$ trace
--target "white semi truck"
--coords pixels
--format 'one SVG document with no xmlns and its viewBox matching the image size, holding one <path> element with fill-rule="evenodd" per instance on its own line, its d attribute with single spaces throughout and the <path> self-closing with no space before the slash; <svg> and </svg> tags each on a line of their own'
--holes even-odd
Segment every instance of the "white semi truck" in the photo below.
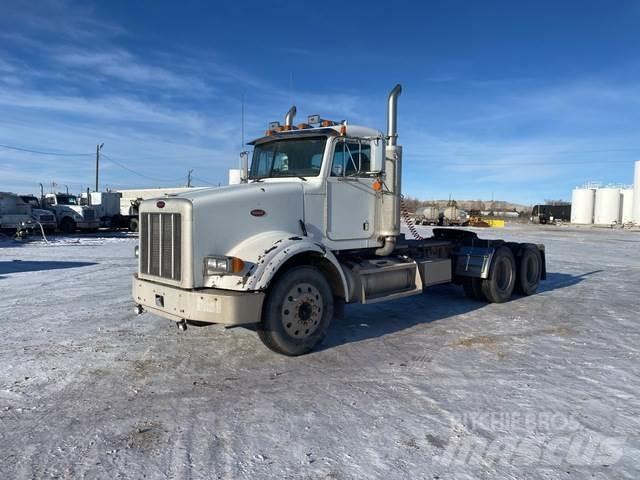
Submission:
<svg viewBox="0 0 640 480">
<path fill-rule="evenodd" d="M 422 293 L 428 286 L 452 282 L 462 286 L 469 296 L 491 302 L 506 302 L 515 290 L 525 295 L 533 294 L 546 274 L 544 246 L 478 238 L 475 232 L 437 227 L 430 238 L 421 238 L 410 225 L 416 239 L 406 239 L 400 230 L 402 214 L 401 204 L 402 148 L 397 143 L 397 100 L 402 90 L 399 84 L 388 95 L 388 127 L 386 135 L 376 129 L 325 120 L 314 114 L 305 123 L 294 126 L 295 106 L 288 111 L 283 125 L 273 121 L 264 136 L 250 143 L 254 148 L 247 183 L 197 191 L 143 202 L 140 208 L 140 235 L 136 253 L 139 261 L 132 292 L 138 314 L 147 311 L 176 321 L 182 330 L 191 325 L 220 324 L 228 326 L 255 324 L 261 341 L 270 349 L 288 356 L 308 353 L 323 339 L 333 318 L 342 316 L 344 303 L 374 303 Z"/>
<path fill-rule="evenodd" d="M 8 192 L 0 192 L 0 231 L 14 233 L 26 227 L 32 227 L 33 222 L 31 206 L 23 201 L 18 195 Z"/>
<path fill-rule="evenodd" d="M 42 208 L 40 200 L 35 195 L 19 195 L 23 202 L 31 206 L 31 212 L 33 220 L 41 225 L 45 233 L 51 233 L 55 231 L 57 227 L 57 222 L 54 214 L 50 211 Z"/>
<path fill-rule="evenodd" d="M 174 195 L 180 193 L 197 191 L 203 187 L 169 187 L 167 188 L 131 189 L 121 190 L 115 193 L 120 194 L 120 219 L 131 232 L 137 232 L 139 227 L 139 220 L 138 211 L 140 203 L 146 199 L 157 198 L 165 196 Z"/>
<path fill-rule="evenodd" d="M 50 211 L 55 215 L 58 227 L 63 233 L 72 233 L 77 230 L 94 231 L 99 228 L 100 222 L 95 209 L 89 206 L 81 206 L 76 195 L 65 193 L 48 193 L 43 196 L 42 204 L 44 208 Z"/>
</svg>

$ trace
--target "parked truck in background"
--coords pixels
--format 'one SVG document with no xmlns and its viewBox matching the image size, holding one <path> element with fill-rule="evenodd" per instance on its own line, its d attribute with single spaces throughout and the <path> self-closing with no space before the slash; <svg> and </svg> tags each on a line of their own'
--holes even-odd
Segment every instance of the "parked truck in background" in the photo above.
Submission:
<svg viewBox="0 0 640 480">
<path fill-rule="evenodd" d="M 430 237 L 408 239 L 400 232 L 401 210 L 402 147 L 397 144 L 397 100 L 402 90 L 398 84 L 388 96 L 388 125 L 386 135 L 376 129 L 325 120 L 314 114 L 305 123 L 294 126 L 295 106 L 288 111 L 283 125 L 273 121 L 265 135 L 251 142 L 254 150 L 247 183 L 185 193 L 141 203 L 140 210 L 140 229 L 137 272 L 133 277 L 132 293 L 137 313 L 148 311 L 175 321 L 184 330 L 188 325 L 221 324 L 228 326 L 256 324 L 259 337 L 268 348 L 286 355 L 301 355 L 313 349 L 324 337 L 333 318 L 342 316 L 345 303 L 368 304 L 420 294 L 429 286 L 452 282 L 462 286 L 469 296 L 491 302 L 507 302 L 515 290 L 527 296 L 535 293 L 546 272 L 543 245 L 479 239 L 474 232 L 436 227 Z"/>
<path fill-rule="evenodd" d="M 440 212 L 438 206 L 424 206 L 416 208 L 415 217 L 416 224 L 423 225 L 437 225 Z"/>
<path fill-rule="evenodd" d="M 92 192 L 88 191 L 81 194 L 80 203 L 85 206 L 89 206 L 96 211 L 96 216 L 100 223 L 100 227 L 115 229 L 128 228 L 130 219 L 121 215 L 120 208 L 120 203 L 122 195 L 120 192 Z"/>
<path fill-rule="evenodd" d="M 31 212 L 33 220 L 41 225 L 45 233 L 50 233 L 55 231 L 57 227 L 57 222 L 54 213 L 43 208 L 38 198 L 33 195 L 20 195 L 20 199 L 31 207 Z"/>
<path fill-rule="evenodd" d="M 95 209 L 89 206 L 81 206 L 76 195 L 62 193 L 46 193 L 43 198 L 42 205 L 55 215 L 59 229 L 65 233 L 72 233 L 79 229 L 85 231 L 94 231 L 98 229 L 100 225 Z"/>
<path fill-rule="evenodd" d="M 23 201 L 20 196 L 9 192 L 0 192 L 0 231 L 7 233 L 14 233 L 26 227 L 30 227 L 33 222 L 32 217 L 31 206 Z"/>
<path fill-rule="evenodd" d="M 117 193 L 121 194 L 120 201 L 120 215 L 126 222 L 129 230 L 133 232 L 137 232 L 139 227 L 139 206 L 142 201 L 148 199 L 174 195 L 186 192 L 201 190 L 203 187 L 172 187 L 162 188 L 139 189 L 131 189 L 119 190 Z"/>
<path fill-rule="evenodd" d="M 443 211 L 438 223 L 439 225 L 450 226 L 457 226 L 466 225 L 469 220 L 469 216 L 466 212 L 455 205 L 448 205 Z"/>
<path fill-rule="evenodd" d="M 532 209 L 530 220 L 534 223 L 545 224 L 553 223 L 559 221 L 569 222 L 571 218 L 571 204 L 563 204 L 561 205 L 535 205 Z"/>
</svg>

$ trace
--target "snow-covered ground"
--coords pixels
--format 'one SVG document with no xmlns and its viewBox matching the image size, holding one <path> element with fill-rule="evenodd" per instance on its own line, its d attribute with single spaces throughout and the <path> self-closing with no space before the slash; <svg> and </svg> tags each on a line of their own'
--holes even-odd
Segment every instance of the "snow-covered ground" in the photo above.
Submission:
<svg viewBox="0 0 640 480">
<path fill-rule="evenodd" d="M 0 320 L 3 330 L 0 346 L 0 478 L 405 478 L 409 479 L 640 478 L 640 232 L 552 227 L 515 226 L 479 231 L 485 236 L 546 243 L 549 274 L 538 295 L 491 306 L 468 300 L 456 286 L 439 286 L 422 295 L 384 304 L 347 307 L 347 320 L 335 322 L 322 348 L 305 357 L 287 358 L 266 350 L 252 330 L 209 327 L 180 332 L 172 322 L 147 314 L 135 317 L 130 296 L 130 277 L 134 270 L 134 238 L 125 235 L 57 237 L 50 243 L 0 244 Z"/>
</svg>

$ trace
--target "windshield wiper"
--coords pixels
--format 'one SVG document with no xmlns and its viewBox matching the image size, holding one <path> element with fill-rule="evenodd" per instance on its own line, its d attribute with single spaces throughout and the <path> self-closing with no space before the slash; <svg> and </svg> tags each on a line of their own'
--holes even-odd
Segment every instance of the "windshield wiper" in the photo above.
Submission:
<svg viewBox="0 0 640 480">
<path fill-rule="evenodd" d="M 297 175 L 297 179 L 298 178 L 306 182 L 307 180 L 305 177 Z"/>
<path fill-rule="evenodd" d="M 257 178 L 252 178 L 250 179 L 250 183 L 254 183 L 263 182 L 263 181 L 265 177 L 255 177 Z"/>
</svg>

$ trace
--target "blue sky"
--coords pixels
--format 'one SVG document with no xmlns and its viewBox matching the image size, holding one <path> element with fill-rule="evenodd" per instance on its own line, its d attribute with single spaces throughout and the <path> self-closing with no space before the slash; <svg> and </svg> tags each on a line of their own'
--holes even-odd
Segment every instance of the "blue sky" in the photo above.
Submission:
<svg viewBox="0 0 640 480">
<path fill-rule="evenodd" d="M 50 0 L 29 2 L 7 1 L 0 3 L 0 144 L 46 152 L 88 154 L 83 156 L 57 156 L 0 148 L 0 191 L 37 192 L 38 183 L 68 185 L 74 192 L 93 184 L 95 144 L 105 142 L 100 184 L 114 188 L 184 185 L 187 170 L 194 169 L 195 185 L 226 183 L 227 169 L 236 167 L 241 146 L 241 98 L 245 98 L 245 141 L 262 134 L 269 120 L 280 120 L 292 102 L 297 105 L 300 119 L 312 113 L 384 129 L 386 95 L 396 82 L 404 86 L 399 108 L 399 139 L 404 148 L 404 192 L 422 198 L 498 198 L 530 204 L 553 198 L 569 198 L 572 187 L 591 180 L 607 183 L 632 183 L 633 161 L 640 159 L 640 1 L 484 2 L 461 1 L 393 2 L 204 2 L 106 1 L 97 3 Z"/>
</svg>

